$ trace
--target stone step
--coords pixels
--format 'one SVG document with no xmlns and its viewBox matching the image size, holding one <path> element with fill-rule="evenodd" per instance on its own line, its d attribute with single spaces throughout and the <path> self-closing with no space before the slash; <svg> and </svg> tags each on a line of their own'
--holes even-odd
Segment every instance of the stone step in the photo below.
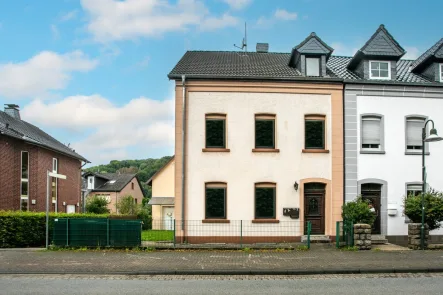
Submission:
<svg viewBox="0 0 443 295">
<path fill-rule="evenodd" d="M 310 239 L 311 243 L 330 243 L 331 241 L 329 236 L 323 235 L 310 235 Z M 307 240 L 307 235 L 303 235 L 301 238 L 301 242 L 306 242 Z"/>
<path fill-rule="evenodd" d="M 386 235 L 371 235 L 371 243 L 374 244 L 380 245 L 381 244 L 387 244 L 388 242 L 388 241 L 385 236 Z"/>
</svg>

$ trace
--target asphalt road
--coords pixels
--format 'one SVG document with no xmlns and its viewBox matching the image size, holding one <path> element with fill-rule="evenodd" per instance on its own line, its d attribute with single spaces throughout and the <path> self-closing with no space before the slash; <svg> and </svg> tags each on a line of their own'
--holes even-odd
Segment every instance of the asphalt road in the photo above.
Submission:
<svg viewBox="0 0 443 295">
<path fill-rule="evenodd" d="M 387 274 L 385 275 L 339 275 L 317 276 L 185 276 L 105 276 L 67 275 L 0 275 L 0 294 L 14 295 L 19 294 L 47 295 L 58 294 L 129 294 L 133 295 L 140 294 L 272 294 L 373 294 L 443 294 L 443 274 Z"/>
</svg>

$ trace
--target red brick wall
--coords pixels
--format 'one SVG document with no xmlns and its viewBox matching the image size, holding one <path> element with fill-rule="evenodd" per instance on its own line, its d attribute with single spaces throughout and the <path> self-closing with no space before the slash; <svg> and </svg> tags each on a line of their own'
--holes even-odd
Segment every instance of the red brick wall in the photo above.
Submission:
<svg viewBox="0 0 443 295">
<path fill-rule="evenodd" d="M 21 151 L 29 151 L 29 211 L 46 211 L 46 170 L 52 170 L 52 159 L 57 157 L 59 166 L 58 172 L 67 176 L 67 180 L 58 180 L 58 212 L 66 212 L 66 207 L 62 205 L 64 201 L 68 205 L 76 205 L 80 202 L 81 184 L 80 161 L 46 149 L 27 144 L 21 141 L 8 137 L 0 135 L 0 210 L 20 210 L 20 191 L 21 173 L 20 169 L 21 161 Z M 32 205 L 32 200 L 36 200 L 36 204 Z M 76 212 L 79 212 L 79 207 L 76 206 Z"/>
</svg>

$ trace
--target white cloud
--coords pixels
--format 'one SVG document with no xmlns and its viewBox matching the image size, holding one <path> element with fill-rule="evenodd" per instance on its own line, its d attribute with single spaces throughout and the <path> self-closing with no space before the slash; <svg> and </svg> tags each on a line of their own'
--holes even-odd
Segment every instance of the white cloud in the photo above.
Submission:
<svg viewBox="0 0 443 295">
<path fill-rule="evenodd" d="M 236 10 L 240 10 L 248 6 L 252 1 L 253 0 L 223 0 L 225 3 L 229 5 L 231 9 Z"/>
<path fill-rule="evenodd" d="M 71 11 L 70 11 L 64 14 L 60 17 L 60 22 L 64 22 L 72 20 L 76 18 L 77 16 L 78 11 L 77 10 L 73 10 Z"/>
<path fill-rule="evenodd" d="M 128 0 L 124 1 L 114 0 L 81 0 L 81 4 L 89 18 L 87 29 L 93 36 L 95 40 L 101 42 L 133 39 L 144 37 L 160 36 L 168 32 L 183 31 L 193 27 L 209 30 L 203 26 L 208 23 L 213 29 L 217 29 L 232 25 L 233 17 L 229 15 L 225 15 L 218 19 L 214 18 L 201 0 L 178 0 L 176 3 L 172 4 L 165 0 Z M 221 20 L 229 20 L 224 24 Z"/>
<path fill-rule="evenodd" d="M 53 24 L 50 26 L 52 35 L 54 39 L 58 39 L 60 36 L 60 34 L 57 26 Z"/>
<path fill-rule="evenodd" d="M 81 140 L 71 143 L 71 147 L 95 164 L 109 162 L 110 160 L 128 158 L 130 148 L 136 148 L 147 151 L 151 148 L 164 148 L 171 152 L 174 142 L 174 99 L 160 101 L 142 97 L 133 99 L 123 106 L 117 106 L 107 99 L 99 95 L 91 95 L 89 96 L 71 96 L 57 102 L 45 102 L 37 99 L 25 106 L 21 112 L 23 119 L 42 127 L 56 126 L 64 131 L 79 134 L 88 134 Z"/>
<path fill-rule="evenodd" d="M 346 56 L 354 56 L 355 54 L 361 46 L 359 47 L 349 46 L 344 44 L 340 42 L 334 42 L 329 45 L 334 49 L 333 55 Z"/>
<path fill-rule="evenodd" d="M 416 59 L 420 56 L 420 52 L 418 48 L 416 47 L 405 47 L 406 52 L 408 52 L 401 58 L 404 59 L 414 60 Z"/>
<path fill-rule="evenodd" d="M 28 60 L 23 62 L 15 63 L 0 64 L 0 96 L 4 96 L 10 98 L 15 98 L 34 97 L 47 94 L 52 90 L 59 90 L 64 88 L 69 81 L 73 72 L 86 72 L 95 68 L 99 64 L 97 60 L 91 59 L 82 52 L 77 50 L 64 54 L 60 54 L 50 51 L 42 51 Z"/>
<path fill-rule="evenodd" d="M 274 14 L 275 18 L 282 20 L 286 20 L 287 21 L 292 20 L 296 20 L 297 18 L 297 13 L 289 12 L 287 10 L 283 9 L 277 9 Z"/>
<path fill-rule="evenodd" d="M 229 14 L 225 13 L 222 17 L 219 18 L 215 17 L 211 17 L 204 20 L 202 24 L 201 29 L 203 31 L 209 31 L 216 30 L 222 28 L 231 26 L 235 26 L 239 23 L 239 19 Z"/>
</svg>

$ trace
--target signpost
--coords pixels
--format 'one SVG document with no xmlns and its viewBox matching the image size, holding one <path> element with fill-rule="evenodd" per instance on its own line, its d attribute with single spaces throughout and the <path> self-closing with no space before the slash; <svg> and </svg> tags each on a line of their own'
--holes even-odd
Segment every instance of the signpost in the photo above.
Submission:
<svg viewBox="0 0 443 295">
<path fill-rule="evenodd" d="M 47 173 L 47 184 L 46 203 L 46 249 L 48 249 L 49 245 L 49 181 L 50 177 L 54 177 L 54 178 L 66 180 L 66 176 L 64 175 L 55 173 L 48 170 Z"/>
</svg>

